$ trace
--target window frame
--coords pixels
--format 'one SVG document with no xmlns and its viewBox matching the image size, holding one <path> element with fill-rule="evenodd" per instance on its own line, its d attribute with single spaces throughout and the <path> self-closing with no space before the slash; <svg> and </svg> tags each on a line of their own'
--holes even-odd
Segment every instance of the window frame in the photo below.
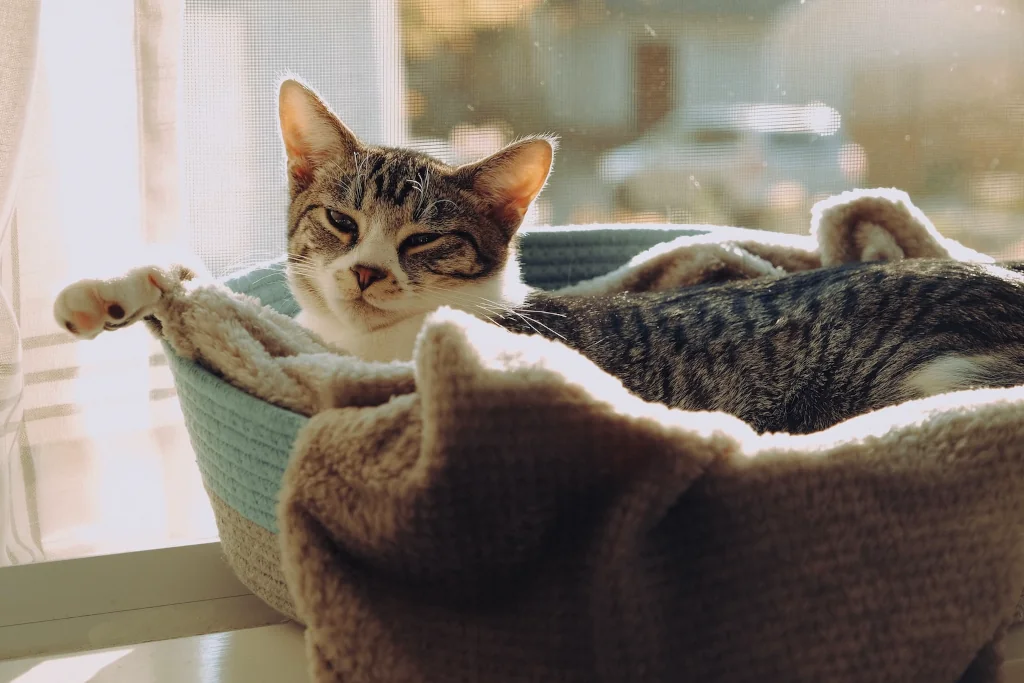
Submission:
<svg viewBox="0 0 1024 683">
<path fill-rule="evenodd" d="M 250 592 L 224 561 L 220 540 L 88 557 L 6 566 L 0 572 L 0 660 L 96 649 L 256 627 L 290 621 Z"/>
</svg>

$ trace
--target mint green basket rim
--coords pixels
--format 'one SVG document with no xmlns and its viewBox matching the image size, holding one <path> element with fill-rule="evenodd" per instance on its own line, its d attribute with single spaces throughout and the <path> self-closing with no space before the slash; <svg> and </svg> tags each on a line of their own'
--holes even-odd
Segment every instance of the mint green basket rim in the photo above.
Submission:
<svg viewBox="0 0 1024 683">
<path fill-rule="evenodd" d="M 281 481 L 295 437 L 309 418 L 253 397 L 191 361 L 177 355 L 165 342 L 164 347 L 177 390 L 179 401 L 205 486 L 226 504 L 252 522 L 273 533 L 277 532 L 276 503 Z M 528 232 L 520 241 L 522 271 L 528 284 L 551 290 L 610 271 L 644 249 L 679 236 L 706 232 L 697 226 L 640 226 L 625 227 L 591 226 L 562 230 Z M 279 312 L 294 316 L 297 309 L 287 289 L 281 260 L 255 267 L 224 281 L 231 289 L 249 294 Z"/>
<path fill-rule="evenodd" d="M 165 342 L 164 347 L 168 357 L 188 431 L 205 486 L 222 500 L 251 521 L 273 533 L 278 531 L 275 517 L 277 494 L 295 437 L 309 418 L 258 399 L 214 375 L 194 362 L 179 356 Z M 226 413 L 246 423 L 257 425 L 265 434 L 271 433 L 278 438 L 271 440 L 254 439 L 234 428 L 223 417 Z M 254 472 L 253 461 L 261 465 L 262 472 Z"/>
</svg>

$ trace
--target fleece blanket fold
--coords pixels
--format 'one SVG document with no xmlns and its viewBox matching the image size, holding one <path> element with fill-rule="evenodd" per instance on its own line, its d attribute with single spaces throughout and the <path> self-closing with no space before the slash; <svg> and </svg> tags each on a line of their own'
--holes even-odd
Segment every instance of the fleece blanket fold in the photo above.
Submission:
<svg viewBox="0 0 1024 683">
<path fill-rule="evenodd" d="M 182 283 L 170 289 L 151 311 L 171 347 L 249 393 L 311 417 L 294 446 L 280 497 L 278 520 L 284 573 L 306 632 L 310 678 L 319 683 L 724 681 L 967 682 L 999 680 L 1000 648 L 1024 580 L 1024 388 L 951 393 L 861 416 L 816 435 L 757 435 L 740 420 L 723 414 L 689 413 L 642 402 L 576 352 L 546 339 L 514 335 L 457 311 L 439 310 L 422 330 L 412 363 L 371 364 L 334 352 L 291 320 L 225 288 Z M 648 291 L 728 278 L 769 277 L 852 260 L 927 257 L 992 260 L 943 238 L 902 192 L 876 190 L 836 197 L 815 207 L 811 235 L 800 238 L 729 231 L 662 244 L 608 275 L 573 287 L 576 292 Z"/>
</svg>

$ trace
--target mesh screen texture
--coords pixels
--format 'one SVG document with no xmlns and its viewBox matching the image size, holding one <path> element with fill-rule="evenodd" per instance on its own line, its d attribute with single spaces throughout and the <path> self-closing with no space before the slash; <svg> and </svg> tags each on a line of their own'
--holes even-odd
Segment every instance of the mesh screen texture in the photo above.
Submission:
<svg viewBox="0 0 1024 683">
<path fill-rule="evenodd" d="M 183 135 L 186 212 L 192 245 L 218 273 L 282 254 L 286 195 L 276 112 L 276 85 L 284 74 L 297 74 L 318 89 L 350 128 L 368 142 L 412 146 L 457 164 L 487 154 L 520 135 L 550 131 L 562 137 L 553 177 L 530 217 L 535 224 L 709 222 L 794 232 L 807 231 L 809 206 L 819 198 L 853 187 L 894 186 L 908 191 L 944 233 L 1000 257 L 1024 257 L 1024 40 L 1024 2 L 983 3 L 976 0 L 357 0 L 338 1 L 186 0 Z"/>
</svg>

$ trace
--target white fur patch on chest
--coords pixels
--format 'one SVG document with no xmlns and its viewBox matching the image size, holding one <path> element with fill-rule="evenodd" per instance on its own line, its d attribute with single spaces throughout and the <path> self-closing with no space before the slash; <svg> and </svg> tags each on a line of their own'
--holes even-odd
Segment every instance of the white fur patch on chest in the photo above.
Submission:
<svg viewBox="0 0 1024 683">
<path fill-rule="evenodd" d="M 303 308 L 295 319 L 299 324 L 315 333 L 325 342 L 365 360 L 385 362 L 395 360 L 404 361 L 411 360 L 418 334 L 430 310 L 421 310 L 390 325 L 373 329 L 344 320 L 338 315 Z M 449 295 L 440 295 L 438 304 L 462 310 L 487 321 L 499 316 L 522 304 L 531 289 L 520 280 L 518 265 L 514 259 L 502 271 L 485 280 L 453 289 Z M 300 292 L 293 289 L 297 300 L 301 301 Z"/>
<path fill-rule="evenodd" d="M 342 321 L 328 315 L 318 315 L 304 310 L 295 318 L 297 322 L 318 335 L 324 341 L 364 360 L 385 362 L 395 360 L 411 360 L 417 335 L 425 319 L 425 314 L 411 317 L 390 326 L 371 331 L 357 330 L 345 325 Z"/>
</svg>

